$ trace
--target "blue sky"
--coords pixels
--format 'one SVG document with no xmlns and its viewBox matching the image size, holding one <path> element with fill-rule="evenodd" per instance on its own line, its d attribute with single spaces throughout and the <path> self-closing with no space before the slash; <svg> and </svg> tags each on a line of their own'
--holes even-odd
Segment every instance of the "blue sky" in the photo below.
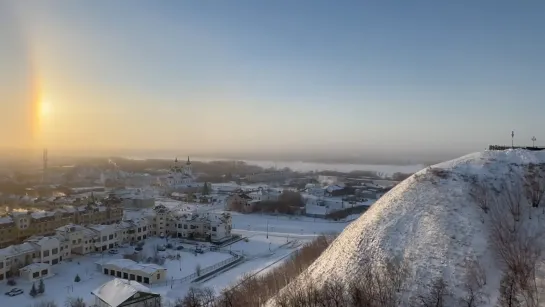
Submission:
<svg viewBox="0 0 545 307">
<path fill-rule="evenodd" d="M 366 152 L 397 151 L 403 146 L 419 147 L 417 151 L 466 152 L 480 150 L 490 143 L 510 143 L 509 133 L 514 128 L 521 142 L 529 143 L 532 136 L 545 140 L 542 117 L 545 112 L 545 2 L 541 1 L 232 1 L 77 1 L 45 1 L 3 3 L 11 7 L 8 28 L 0 29 L 0 37 L 11 37 L 6 51 L 0 55 L 0 62 L 10 68 L 39 76 L 54 110 L 47 126 L 43 128 L 44 142 L 57 147 L 67 143 L 77 146 L 136 148 L 187 148 L 192 152 L 220 151 L 303 150 Z M 9 77 L 5 70 L 0 75 L 0 81 Z M 87 140 L 81 141 L 81 134 L 88 135 Z M 10 97 L 18 97 L 13 89 Z"/>
</svg>

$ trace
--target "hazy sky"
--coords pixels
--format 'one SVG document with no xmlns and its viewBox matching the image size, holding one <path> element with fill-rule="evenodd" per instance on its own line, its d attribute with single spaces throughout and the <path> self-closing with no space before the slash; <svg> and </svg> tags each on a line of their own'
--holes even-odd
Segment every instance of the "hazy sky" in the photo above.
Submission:
<svg viewBox="0 0 545 307">
<path fill-rule="evenodd" d="M 0 108 L 3 145 L 47 146 L 53 150 L 96 148 L 175 149 L 182 153 L 253 151 L 308 151 L 391 152 L 409 146 L 411 151 L 469 152 L 483 149 L 490 143 L 510 143 L 510 130 L 515 129 L 517 143 L 531 144 L 530 138 L 534 135 L 545 145 L 545 1 L 322 1 L 318 0 L 224 1 L 48 0 L 0 1 Z"/>
</svg>

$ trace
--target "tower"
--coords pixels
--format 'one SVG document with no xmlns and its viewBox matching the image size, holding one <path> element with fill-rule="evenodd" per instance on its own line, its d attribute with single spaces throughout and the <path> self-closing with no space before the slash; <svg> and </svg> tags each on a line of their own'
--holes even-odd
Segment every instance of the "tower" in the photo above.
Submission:
<svg viewBox="0 0 545 307">
<path fill-rule="evenodd" d="M 42 182 L 44 182 L 44 184 L 47 180 L 48 162 L 48 151 L 49 150 L 45 149 L 43 151 L 43 167 Z"/>
<path fill-rule="evenodd" d="M 188 156 L 186 164 L 184 168 L 184 173 L 189 176 L 192 176 L 192 172 L 190 159 L 189 156 Z"/>
</svg>

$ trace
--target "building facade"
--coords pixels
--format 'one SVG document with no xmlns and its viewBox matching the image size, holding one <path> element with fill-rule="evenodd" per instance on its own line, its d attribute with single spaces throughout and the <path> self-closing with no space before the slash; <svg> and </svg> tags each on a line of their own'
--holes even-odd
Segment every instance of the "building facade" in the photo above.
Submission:
<svg viewBox="0 0 545 307">
<path fill-rule="evenodd" d="M 100 202 L 94 202 L 81 206 L 68 206 L 50 211 L 28 212 L 13 212 L 4 217 L 0 217 L 0 247 L 4 247 L 22 242 L 32 236 L 48 236 L 55 235 L 58 228 L 64 226 L 72 224 L 84 225 L 113 224 L 121 222 L 123 215 L 123 207 L 120 199 L 112 198 L 107 198 Z"/>
</svg>

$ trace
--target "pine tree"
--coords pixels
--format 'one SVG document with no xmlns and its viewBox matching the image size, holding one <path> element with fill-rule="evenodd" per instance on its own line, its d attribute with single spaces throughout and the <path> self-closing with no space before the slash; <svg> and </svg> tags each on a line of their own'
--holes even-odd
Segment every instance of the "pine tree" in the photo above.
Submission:
<svg viewBox="0 0 545 307">
<path fill-rule="evenodd" d="M 45 291 L 45 287 L 44 283 L 42 279 L 40 279 L 40 282 L 38 288 L 38 292 L 39 294 L 43 294 Z"/>
<path fill-rule="evenodd" d="M 30 293 L 29 291 L 30 296 L 34 297 L 38 294 L 35 286 L 35 283 L 33 283 L 31 288 Z"/>
<path fill-rule="evenodd" d="M 74 282 L 80 282 L 81 281 L 81 277 L 80 279 L 79 274 L 77 274 L 74 280 Z"/>
</svg>

